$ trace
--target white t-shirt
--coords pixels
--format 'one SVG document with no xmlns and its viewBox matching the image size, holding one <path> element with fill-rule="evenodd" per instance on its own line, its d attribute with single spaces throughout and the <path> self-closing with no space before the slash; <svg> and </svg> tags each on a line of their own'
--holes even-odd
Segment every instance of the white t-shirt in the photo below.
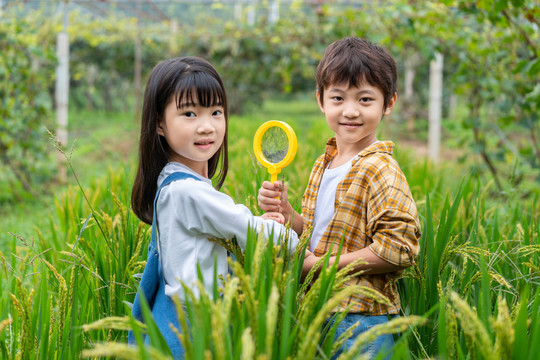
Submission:
<svg viewBox="0 0 540 360">
<path fill-rule="evenodd" d="M 298 243 L 298 237 L 292 229 L 286 230 L 284 226 L 274 221 L 254 216 L 246 206 L 234 203 L 231 197 L 215 189 L 210 180 L 201 176 L 183 164 L 171 162 L 164 167 L 158 179 L 158 187 L 168 175 L 179 171 L 194 175 L 202 180 L 186 179 L 172 182 L 161 190 L 157 204 L 158 236 L 158 246 L 165 284 L 165 293 L 169 296 L 178 295 L 182 302 L 184 298 L 184 291 L 180 281 L 188 286 L 198 297 L 199 291 L 194 285 L 197 280 L 197 263 L 199 265 L 207 292 L 212 295 L 214 275 L 214 263 L 217 267 L 217 276 L 226 276 L 228 270 L 226 249 L 207 238 L 231 238 L 236 235 L 240 247 L 245 248 L 249 226 L 260 232 L 262 228 L 266 239 L 273 233 L 288 236 L 291 252 L 295 250 Z"/>
<path fill-rule="evenodd" d="M 328 168 L 324 171 L 317 196 L 314 217 L 314 225 L 309 248 L 313 252 L 326 229 L 335 212 L 334 206 L 337 186 L 343 180 L 346 175 L 352 168 L 352 159 L 344 164 L 332 169 Z"/>
</svg>

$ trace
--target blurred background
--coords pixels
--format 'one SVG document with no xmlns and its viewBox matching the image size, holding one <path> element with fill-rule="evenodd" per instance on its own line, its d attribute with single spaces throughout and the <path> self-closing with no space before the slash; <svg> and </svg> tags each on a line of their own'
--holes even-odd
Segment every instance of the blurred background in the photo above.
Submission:
<svg viewBox="0 0 540 360">
<path fill-rule="evenodd" d="M 314 95 L 316 66 L 327 44 L 346 36 L 360 36 L 386 46 L 396 58 L 399 68 L 398 106 L 381 127 L 381 137 L 394 140 L 400 147 L 411 149 L 413 156 L 438 164 L 460 164 L 484 183 L 493 182 L 491 189 L 496 195 L 513 194 L 520 197 L 538 195 L 540 180 L 540 156 L 538 111 L 540 102 L 539 6 L 536 0 L 355 1 L 295 0 L 171 0 L 68 0 L 0 0 L 0 211 L 7 216 L 22 206 L 40 206 L 40 200 L 57 192 L 67 183 L 68 166 L 63 155 L 57 152 L 47 130 L 54 135 L 75 163 L 82 182 L 88 182 L 110 166 L 133 163 L 136 153 L 140 107 L 144 84 L 151 69 L 159 61 L 171 57 L 193 55 L 204 57 L 214 64 L 224 79 L 228 93 L 231 113 L 242 121 L 263 121 L 265 116 L 278 116 L 307 125 L 319 114 Z"/>
</svg>

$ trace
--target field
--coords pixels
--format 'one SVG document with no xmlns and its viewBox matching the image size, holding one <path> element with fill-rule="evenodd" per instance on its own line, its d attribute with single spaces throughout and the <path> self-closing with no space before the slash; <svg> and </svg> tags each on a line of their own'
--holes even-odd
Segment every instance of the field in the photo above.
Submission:
<svg viewBox="0 0 540 360">
<path fill-rule="evenodd" d="M 133 327 L 138 335 L 144 329 L 127 317 L 129 310 L 124 302 L 132 302 L 137 281 L 132 275 L 142 271 L 149 239 L 148 227 L 138 221 L 128 206 L 136 159 L 137 124 L 130 115 L 72 114 L 73 153 L 65 151 L 74 172 L 69 177 L 70 185 L 51 196 L 2 209 L 0 248 L 0 357 L 8 359 L 45 359 L 114 356 L 121 358 L 166 358 L 166 350 L 152 326 L 147 329 L 152 339 L 152 349 L 126 347 L 127 328 Z M 380 139 L 394 139 L 397 146 L 396 157 L 406 175 L 418 207 L 422 225 L 421 253 L 416 263 L 398 283 L 402 299 L 403 311 L 401 318 L 360 338 L 359 347 L 377 332 L 396 333 L 395 359 L 439 358 L 444 359 L 535 359 L 540 350 L 540 203 L 538 192 L 525 197 L 497 192 L 493 183 L 468 171 L 469 165 L 447 160 L 435 165 L 424 158 L 420 149 L 397 137 L 396 123 L 391 118 L 381 127 Z M 275 249 L 252 234 L 249 248 L 231 265 L 234 275 L 214 302 L 205 296 L 186 304 L 194 336 L 185 342 L 193 359 L 286 359 L 330 358 L 334 344 L 320 337 L 322 323 L 338 300 L 354 289 L 341 288 L 345 274 L 329 266 L 309 289 L 299 282 L 299 266 L 303 256 L 286 257 L 283 249 Z M 325 141 L 331 134 L 313 99 L 301 97 L 295 99 L 267 101 L 263 108 L 253 108 L 247 115 L 230 117 L 230 171 L 222 190 L 258 213 L 255 197 L 260 184 L 268 176 L 255 160 L 252 149 L 252 138 L 258 126 L 268 119 L 285 120 L 295 129 L 299 144 L 295 161 L 283 171 L 297 210 L 313 161 L 323 150 Z"/>
</svg>

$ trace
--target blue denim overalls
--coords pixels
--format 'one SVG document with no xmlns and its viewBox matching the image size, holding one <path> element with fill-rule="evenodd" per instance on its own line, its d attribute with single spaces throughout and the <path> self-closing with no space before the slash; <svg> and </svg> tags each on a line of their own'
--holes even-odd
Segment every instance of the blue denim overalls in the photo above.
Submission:
<svg viewBox="0 0 540 360">
<path fill-rule="evenodd" d="M 168 345 L 175 359 L 184 359 L 184 350 L 177 336 L 170 328 L 169 324 L 171 324 L 181 332 L 181 328 L 179 324 L 175 306 L 171 299 L 165 293 L 165 283 L 162 275 L 161 264 L 157 247 L 157 217 L 156 212 L 157 200 L 160 192 L 163 187 L 173 181 L 189 178 L 201 181 L 196 176 L 181 172 L 175 172 L 168 176 L 162 183 L 158 189 L 154 201 L 152 232 L 151 241 L 148 250 L 147 262 L 133 303 L 132 312 L 133 317 L 140 321 L 143 321 L 142 311 L 140 301 L 141 293 L 145 296 L 152 313 L 155 322 Z M 130 331 L 128 335 L 128 343 L 132 344 L 136 343 L 133 333 Z M 147 336 L 144 343 L 149 343 Z"/>
</svg>

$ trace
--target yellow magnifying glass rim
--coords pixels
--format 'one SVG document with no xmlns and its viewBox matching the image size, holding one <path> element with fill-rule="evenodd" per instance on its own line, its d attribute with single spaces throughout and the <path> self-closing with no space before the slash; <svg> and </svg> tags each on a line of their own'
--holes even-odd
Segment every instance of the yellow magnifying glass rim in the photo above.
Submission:
<svg viewBox="0 0 540 360">
<path fill-rule="evenodd" d="M 262 165 L 266 167 L 271 177 L 271 181 L 273 182 L 277 181 L 277 175 L 282 171 L 280 170 L 290 164 L 294 158 L 297 150 L 297 139 L 294 131 L 290 125 L 282 121 L 275 120 L 271 120 L 262 124 L 255 133 L 253 145 L 256 158 Z M 283 159 L 277 163 L 272 163 L 267 160 L 263 154 L 261 146 L 263 136 L 271 127 L 279 127 L 286 133 L 289 145 L 287 153 Z"/>
</svg>

